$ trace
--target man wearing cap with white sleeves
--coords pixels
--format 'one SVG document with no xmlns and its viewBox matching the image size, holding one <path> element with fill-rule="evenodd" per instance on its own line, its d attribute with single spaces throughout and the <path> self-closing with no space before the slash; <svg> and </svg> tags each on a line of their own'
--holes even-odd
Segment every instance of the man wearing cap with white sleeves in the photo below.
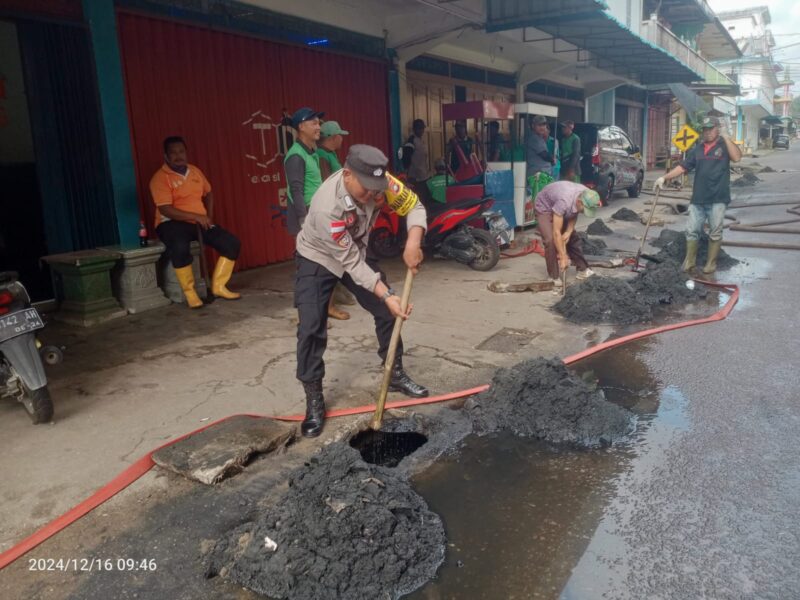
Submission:
<svg viewBox="0 0 800 600">
<path fill-rule="evenodd" d="M 380 209 L 382 196 L 388 185 L 386 169 L 388 159 L 379 149 L 365 145 L 355 145 L 350 148 L 343 169 L 329 177 L 315 193 L 297 240 L 295 302 L 299 315 L 297 351 L 297 377 L 303 385 L 306 396 L 306 415 L 301 427 L 304 437 L 315 437 L 321 433 L 325 417 L 325 408 L 322 383 L 325 373 L 323 357 L 327 343 L 327 306 L 335 285 L 339 280 L 355 297 L 359 304 L 373 315 L 379 344 L 378 355 L 385 361 L 396 316 L 407 319 L 411 312 L 411 305 L 404 313 L 399 298 L 389 286 L 385 276 L 375 261 L 367 257 L 368 235 Z M 421 244 L 427 225 L 426 211 L 418 200 L 405 218 L 409 237 L 402 257 L 408 268 L 416 272 L 423 258 Z M 414 397 L 426 397 L 429 390 L 415 382 L 404 372 L 402 361 L 403 347 L 400 341 L 392 371 L 390 388 Z"/>
</svg>

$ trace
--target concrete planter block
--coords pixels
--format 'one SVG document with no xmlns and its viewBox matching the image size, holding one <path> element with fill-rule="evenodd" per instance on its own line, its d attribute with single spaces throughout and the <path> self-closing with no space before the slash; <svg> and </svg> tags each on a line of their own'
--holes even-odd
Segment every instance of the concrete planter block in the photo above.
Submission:
<svg viewBox="0 0 800 600">
<path fill-rule="evenodd" d="M 166 255 L 162 255 L 158 265 L 159 281 L 162 289 L 167 298 L 173 302 L 178 303 L 185 303 L 185 298 L 169 259 Z M 191 252 L 193 259 L 192 265 L 195 281 L 195 288 L 199 296 L 203 299 L 206 295 L 206 287 L 205 280 L 202 278 L 200 266 L 200 244 L 195 241 L 191 243 Z M 210 264 L 209 268 L 213 268 Z"/>
<path fill-rule="evenodd" d="M 148 246 L 127 248 L 119 246 L 105 247 L 100 249 L 118 252 L 121 256 L 121 260 L 114 266 L 111 272 L 112 289 L 115 296 L 126 310 L 132 314 L 163 307 L 169 305 L 170 301 L 158 286 L 157 279 L 157 263 L 166 248 L 159 242 L 151 242 Z"/>
<path fill-rule="evenodd" d="M 127 315 L 127 311 L 121 307 L 112 294 L 110 272 L 121 256 L 120 252 L 96 249 L 73 252 L 47 256 L 41 258 L 51 266 L 56 280 L 56 288 L 61 291 L 62 300 L 55 318 L 70 324 L 87 327 Z"/>
</svg>

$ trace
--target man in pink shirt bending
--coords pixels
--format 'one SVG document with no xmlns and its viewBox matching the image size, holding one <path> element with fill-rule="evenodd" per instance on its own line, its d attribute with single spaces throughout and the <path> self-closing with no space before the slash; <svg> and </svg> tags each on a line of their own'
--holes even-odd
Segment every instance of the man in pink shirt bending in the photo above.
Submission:
<svg viewBox="0 0 800 600">
<path fill-rule="evenodd" d="M 558 181 L 545 186 L 537 195 L 534 207 L 538 230 L 543 239 L 548 276 L 553 280 L 556 290 L 560 291 L 562 284 L 559 274 L 568 268 L 571 260 L 578 270 L 577 279 L 584 279 L 594 274 L 589 268 L 584 257 L 581 240 L 574 232 L 578 214 L 582 212 L 589 218 L 593 218 L 600 203 L 599 194 L 583 185 L 568 181 Z"/>
</svg>

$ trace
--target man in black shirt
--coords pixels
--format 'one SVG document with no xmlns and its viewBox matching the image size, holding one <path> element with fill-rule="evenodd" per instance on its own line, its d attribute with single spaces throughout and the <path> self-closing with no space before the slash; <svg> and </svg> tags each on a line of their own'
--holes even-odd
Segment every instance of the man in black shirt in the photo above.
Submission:
<svg viewBox="0 0 800 600">
<path fill-rule="evenodd" d="M 742 155 L 741 151 L 729 137 L 720 135 L 718 118 L 714 117 L 705 117 L 702 122 L 703 140 L 690 149 L 684 161 L 655 182 L 654 189 L 662 189 L 666 181 L 690 171 L 696 170 L 686 229 L 687 251 L 682 268 L 688 272 L 695 268 L 700 235 L 702 234 L 704 223 L 708 221 L 710 239 L 707 262 L 702 272 L 707 274 L 714 273 L 721 246 L 725 208 L 730 202 L 730 162 L 740 162 Z"/>
</svg>

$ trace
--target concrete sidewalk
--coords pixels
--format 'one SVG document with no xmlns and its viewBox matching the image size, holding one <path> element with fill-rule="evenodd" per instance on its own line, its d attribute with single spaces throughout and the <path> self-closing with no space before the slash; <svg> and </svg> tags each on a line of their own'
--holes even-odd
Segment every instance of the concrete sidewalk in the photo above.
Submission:
<svg viewBox="0 0 800 600">
<path fill-rule="evenodd" d="M 292 321 L 293 263 L 239 273 L 230 286 L 244 294 L 239 302 L 218 301 L 196 312 L 179 305 L 133 316 L 84 331 L 52 323 L 44 330 L 44 342 L 66 346 L 64 363 L 48 370 L 56 409 L 56 424 L 33 427 L 21 406 L 10 400 L 0 401 L 0 436 L 4 441 L 0 470 L 3 474 L 0 515 L 0 552 L 88 496 L 141 456 L 169 440 L 217 419 L 239 413 L 282 415 L 304 412 L 302 389 L 294 378 L 296 333 Z M 565 356 L 607 337 L 612 330 L 605 326 L 580 327 L 566 322 L 547 309 L 559 299 L 550 292 L 495 294 L 486 289 L 491 281 L 515 282 L 546 278 L 544 260 L 534 255 L 504 260 L 490 273 L 479 273 L 452 261 L 428 260 L 413 287 L 414 315 L 404 327 L 407 370 L 435 394 L 455 391 L 489 382 L 494 370 L 530 356 Z M 380 367 L 371 316 L 355 305 L 349 322 L 335 322 L 329 333 L 325 387 L 329 408 L 372 403 L 379 383 Z M 603 239 L 613 248 L 636 251 L 643 228 L 641 224 L 611 221 L 609 216 L 624 205 L 643 213 L 646 196 L 632 201 L 623 191 L 598 213 L 616 233 Z M 405 272 L 401 261 L 384 264 L 391 282 L 399 285 Z M 680 229 L 684 218 L 658 209 L 667 226 Z M 630 276 L 629 269 L 602 270 L 603 275 Z M 577 228 L 582 231 L 589 223 L 582 216 Z M 518 239 L 532 238 L 535 232 L 527 230 Z M 656 227 L 650 234 L 652 240 L 660 232 Z"/>
</svg>

